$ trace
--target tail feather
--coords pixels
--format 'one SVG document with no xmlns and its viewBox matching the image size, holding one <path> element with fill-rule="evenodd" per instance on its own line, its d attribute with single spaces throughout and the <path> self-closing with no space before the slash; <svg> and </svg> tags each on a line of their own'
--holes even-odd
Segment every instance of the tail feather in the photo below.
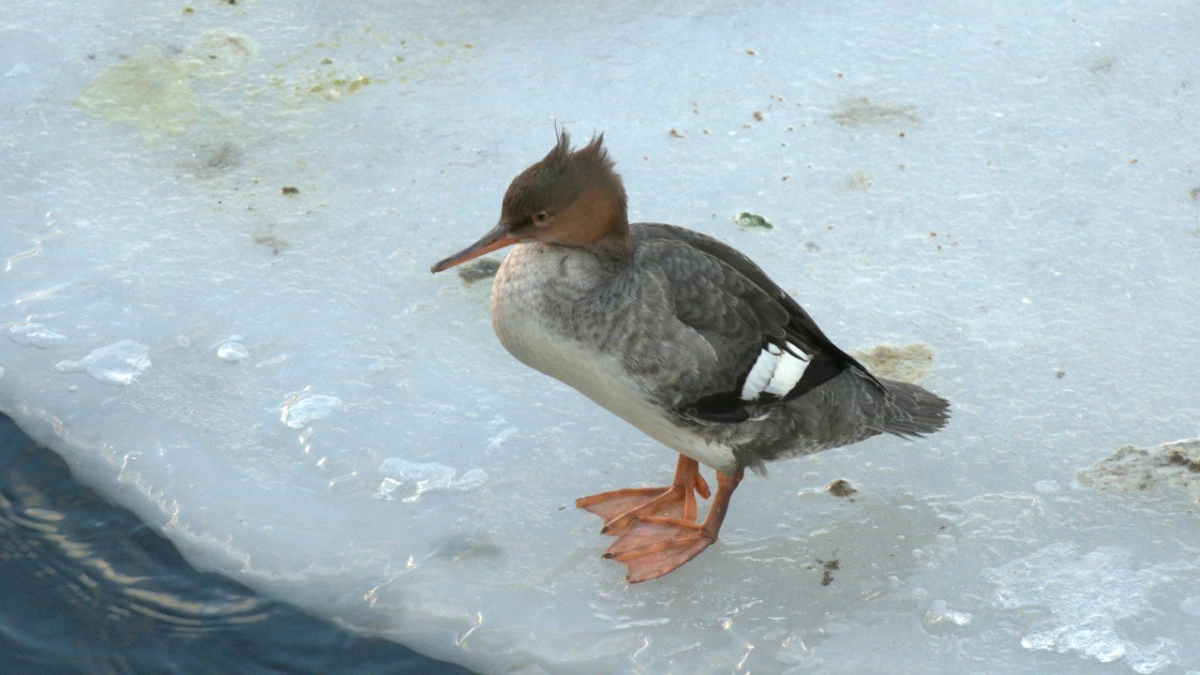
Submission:
<svg viewBox="0 0 1200 675">
<path fill-rule="evenodd" d="M 948 423 L 950 416 L 950 402 L 914 384 L 881 378 L 877 378 L 886 390 L 882 408 L 882 431 L 906 438 L 920 437 L 943 428 Z"/>
</svg>

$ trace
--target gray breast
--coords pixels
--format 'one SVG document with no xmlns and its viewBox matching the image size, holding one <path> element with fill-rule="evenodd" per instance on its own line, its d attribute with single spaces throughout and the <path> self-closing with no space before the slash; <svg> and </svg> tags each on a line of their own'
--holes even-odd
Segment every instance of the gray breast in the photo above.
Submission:
<svg viewBox="0 0 1200 675">
<path fill-rule="evenodd" d="M 671 335 L 680 326 L 667 305 L 646 296 L 655 292 L 654 280 L 638 279 L 631 270 L 614 269 L 584 250 L 538 244 L 517 245 L 502 265 L 493 286 L 491 314 L 494 329 L 504 347 L 521 362 L 568 385 L 665 445 L 713 467 L 729 469 L 734 456 L 724 444 L 712 444 L 692 425 L 679 425 L 669 412 L 677 403 L 673 384 L 698 373 L 695 349 L 685 345 L 699 337 Z"/>
<path fill-rule="evenodd" d="M 557 377 L 556 371 L 566 366 L 558 354 L 560 344 L 566 342 L 588 344 L 597 352 L 608 351 L 611 345 L 606 336 L 604 316 L 608 311 L 593 300 L 604 282 L 596 261 L 579 249 L 533 243 L 518 245 L 510 252 L 498 272 L 492 288 L 491 311 L 494 330 L 506 349 L 525 364 L 547 374 Z"/>
</svg>

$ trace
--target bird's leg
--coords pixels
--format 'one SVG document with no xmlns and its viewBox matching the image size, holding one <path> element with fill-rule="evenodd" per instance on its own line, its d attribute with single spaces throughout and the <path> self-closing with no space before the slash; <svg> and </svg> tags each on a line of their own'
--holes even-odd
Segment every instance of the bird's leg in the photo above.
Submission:
<svg viewBox="0 0 1200 675">
<path fill-rule="evenodd" d="M 710 497 L 710 491 L 707 483 L 700 473 L 697 460 L 680 455 L 672 485 L 664 488 L 628 488 L 593 495 L 576 500 L 575 505 L 599 516 L 605 521 L 602 534 L 619 535 L 627 531 L 634 519 L 652 517 L 664 517 L 681 519 L 694 522 L 697 516 L 696 494 L 705 499 Z"/>
<path fill-rule="evenodd" d="M 604 553 L 604 557 L 623 563 L 627 569 L 626 582 L 636 583 L 657 578 L 671 572 L 698 555 L 717 539 L 717 535 L 727 511 L 732 494 L 744 475 L 740 467 L 732 476 L 718 471 L 717 492 L 705 521 L 701 524 L 683 518 L 648 517 L 636 519 L 627 529 Z"/>
</svg>

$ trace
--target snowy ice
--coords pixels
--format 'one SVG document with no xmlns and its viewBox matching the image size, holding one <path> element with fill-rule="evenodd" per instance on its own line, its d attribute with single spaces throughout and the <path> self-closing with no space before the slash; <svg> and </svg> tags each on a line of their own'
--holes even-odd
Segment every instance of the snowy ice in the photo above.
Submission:
<svg viewBox="0 0 1200 675">
<path fill-rule="evenodd" d="M 1200 4 L 1183 0 L 1154 3 L 509 3 L 204 3 L 23 0 L 7 3 L 0 31 L 0 163 L 0 410 L 68 460 L 78 476 L 171 538 L 189 560 L 336 622 L 487 673 L 879 672 L 1136 673 L 1200 672 L 1200 521 L 1193 467 L 1200 431 Z M 601 130 L 626 184 L 633 219 L 672 222 L 716 236 L 747 253 L 800 302 L 837 344 L 943 394 L 955 407 L 949 428 L 917 443 L 889 437 L 778 464 L 739 487 L 718 543 L 680 571 L 629 588 L 594 517 L 573 507 L 574 498 L 613 488 L 665 484 L 676 457 L 574 392 L 523 367 L 501 349 L 488 322 L 488 282 L 427 271 L 494 225 L 508 180 L 552 147 L 556 124 L 582 142 Z M 758 214 L 771 228 L 736 226 L 740 213 Z"/>
</svg>

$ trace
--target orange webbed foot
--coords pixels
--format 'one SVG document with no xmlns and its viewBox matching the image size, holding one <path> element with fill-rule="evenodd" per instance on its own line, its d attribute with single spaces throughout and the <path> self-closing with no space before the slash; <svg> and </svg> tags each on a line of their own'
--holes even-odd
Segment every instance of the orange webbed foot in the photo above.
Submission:
<svg viewBox="0 0 1200 675">
<path fill-rule="evenodd" d="M 708 484 L 699 472 L 698 463 L 694 460 L 681 455 L 672 485 L 662 488 L 628 488 L 593 495 L 576 500 L 575 505 L 599 516 L 606 521 L 601 533 L 617 536 L 624 533 L 637 518 L 676 518 L 694 522 L 697 516 L 696 494 L 705 499 L 710 496 Z"/>
<path fill-rule="evenodd" d="M 621 562 L 627 569 L 626 579 L 627 583 L 638 583 L 660 577 L 678 568 L 697 556 L 716 540 L 733 492 L 742 478 L 743 471 L 739 468 L 732 475 L 718 471 L 717 491 L 703 524 L 696 523 L 693 490 L 707 492 L 707 484 L 701 483 L 686 490 L 684 498 L 676 498 L 669 508 L 679 507 L 684 513 L 682 517 L 667 517 L 640 513 L 662 508 L 663 493 L 634 508 L 635 514 L 626 511 L 606 523 L 605 532 L 620 535 L 605 552 L 603 557 Z M 610 499 L 601 499 L 599 503 L 615 505 L 635 491 L 615 491 L 595 496 L 616 495 Z M 699 476 L 694 461 L 681 457 L 676 482 L 669 490 L 679 485 L 678 478 L 687 461 L 692 463 L 692 470 Z M 619 532 L 612 532 L 614 523 L 622 526 Z M 594 498 L 584 498 L 581 503 Z M 691 507 L 686 503 L 691 498 Z"/>
<path fill-rule="evenodd" d="M 603 557 L 623 563 L 626 567 L 626 582 L 637 583 L 660 577 L 676 569 L 697 556 L 716 540 L 716 534 L 707 532 L 704 526 L 681 519 L 671 518 L 647 518 L 635 520 L 628 528 L 605 552 Z"/>
</svg>

